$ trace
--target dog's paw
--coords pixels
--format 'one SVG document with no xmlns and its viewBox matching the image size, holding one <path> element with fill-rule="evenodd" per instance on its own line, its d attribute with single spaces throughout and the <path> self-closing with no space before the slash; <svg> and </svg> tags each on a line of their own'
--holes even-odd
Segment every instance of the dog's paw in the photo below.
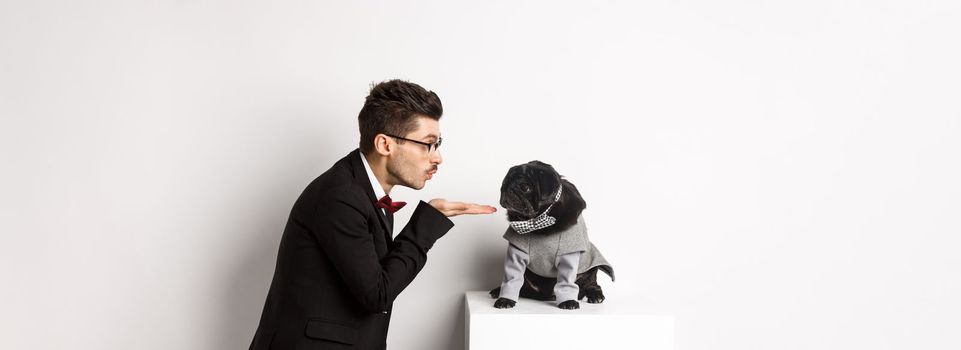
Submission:
<svg viewBox="0 0 961 350">
<path fill-rule="evenodd" d="M 604 296 L 602 291 L 598 290 L 594 291 L 589 291 L 584 294 L 587 298 L 587 302 L 593 304 L 597 304 L 601 303 L 605 300 L 605 296 Z"/>
<path fill-rule="evenodd" d="M 499 297 L 500 291 L 500 287 L 496 287 L 489 292 L 490 296 L 495 299 Z"/>
<path fill-rule="evenodd" d="M 579 309 L 579 303 L 575 300 L 568 300 L 559 304 L 558 307 L 562 309 L 572 310 L 573 309 Z"/>
<path fill-rule="evenodd" d="M 512 300 L 505 298 L 500 298 L 495 301 L 494 306 L 494 307 L 499 309 L 512 308 L 516 305 L 516 302 Z"/>
</svg>

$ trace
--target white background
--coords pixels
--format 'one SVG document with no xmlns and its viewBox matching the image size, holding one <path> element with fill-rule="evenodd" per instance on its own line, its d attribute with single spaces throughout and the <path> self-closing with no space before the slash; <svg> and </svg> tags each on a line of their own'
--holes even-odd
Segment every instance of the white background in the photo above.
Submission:
<svg viewBox="0 0 961 350">
<path fill-rule="evenodd" d="M 437 92 L 443 101 L 444 165 L 425 191 L 398 190 L 394 198 L 411 201 L 441 197 L 496 205 L 501 178 L 509 167 L 535 158 L 552 164 L 578 186 L 588 202 L 586 216 L 592 239 L 617 269 L 618 282 L 600 279 L 610 299 L 633 301 L 650 312 L 677 316 L 677 349 L 958 349 L 961 345 L 961 238 L 961 105 L 961 3 L 954 1 L 720 1 L 415 3 L 279 1 L 1 1 L 0 12 L 0 349 L 242 349 L 248 346 L 260 316 L 288 210 L 307 183 L 357 146 L 356 116 L 371 83 L 393 78 L 409 79 Z M 505 221 L 502 211 L 492 216 L 455 218 L 457 226 L 432 249 L 427 267 L 397 301 L 389 339 L 390 349 L 460 349 L 463 344 L 463 291 L 489 289 L 499 283 Z"/>
</svg>

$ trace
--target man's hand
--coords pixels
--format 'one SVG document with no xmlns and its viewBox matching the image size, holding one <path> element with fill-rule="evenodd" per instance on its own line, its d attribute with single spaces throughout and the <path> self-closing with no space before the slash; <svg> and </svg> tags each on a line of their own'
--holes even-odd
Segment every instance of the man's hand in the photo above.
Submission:
<svg viewBox="0 0 961 350">
<path fill-rule="evenodd" d="M 469 203 L 448 201 L 444 199 L 438 198 L 429 201 L 429 204 L 446 216 L 451 217 L 464 214 L 490 214 L 496 212 L 496 208 L 492 206 Z"/>
</svg>

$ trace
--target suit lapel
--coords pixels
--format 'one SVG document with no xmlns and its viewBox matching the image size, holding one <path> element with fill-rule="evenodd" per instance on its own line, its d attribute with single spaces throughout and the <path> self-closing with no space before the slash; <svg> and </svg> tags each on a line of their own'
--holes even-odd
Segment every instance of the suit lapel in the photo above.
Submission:
<svg viewBox="0 0 961 350">
<path fill-rule="evenodd" d="M 376 206 L 377 199 L 371 186 L 371 181 L 368 177 L 364 166 L 360 158 L 361 156 L 359 149 L 349 153 L 348 160 L 354 175 L 354 182 L 365 190 L 369 203 L 374 210 L 383 230 L 385 233 L 384 238 L 388 245 L 392 242 L 392 217 L 389 219 L 384 213 L 385 211 Z"/>
<path fill-rule="evenodd" d="M 392 241 L 393 230 L 394 226 L 394 217 L 393 213 L 387 213 L 388 233 L 388 242 Z"/>
</svg>

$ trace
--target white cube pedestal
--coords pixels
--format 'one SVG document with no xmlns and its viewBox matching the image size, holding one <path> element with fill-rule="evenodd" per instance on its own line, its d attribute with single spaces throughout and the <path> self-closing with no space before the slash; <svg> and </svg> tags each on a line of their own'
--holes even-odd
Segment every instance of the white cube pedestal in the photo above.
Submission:
<svg viewBox="0 0 961 350">
<path fill-rule="evenodd" d="M 584 300 L 580 301 L 580 310 L 564 310 L 557 308 L 556 303 L 532 300 L 522 298 L 513 309 L 497 309 L 493 307 L 494 301 L 487 292 L 466 292 L 466 341 L 468 350 L 545 349 L 623 349 L 672 350 L 674 342 L 674 320 L 672 316 L 642 314 L 623 306 L 627 303 L 608 300 L 601 304 L 589 304 Z"/>
</svg>

